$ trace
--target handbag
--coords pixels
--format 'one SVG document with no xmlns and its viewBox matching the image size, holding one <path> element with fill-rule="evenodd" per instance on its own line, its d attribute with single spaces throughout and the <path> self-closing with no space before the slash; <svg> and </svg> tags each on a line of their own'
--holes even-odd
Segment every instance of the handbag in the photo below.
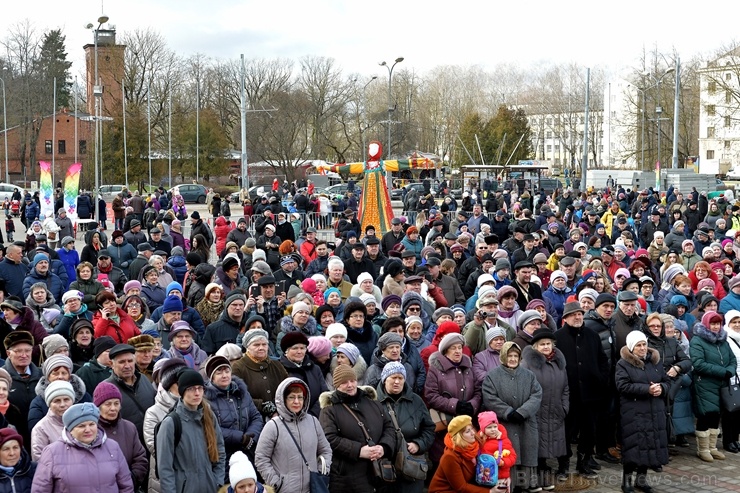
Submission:
<svg viewBox="0 0 740 493">
<path fill-rule="evenodd" d="M 318 459 L 322 465 L 318 471 L 311 471 L 309 464 L 303 453 L 301 448 L 287 425 L 281 417 L 280 420 L 283 424 L 297 448 L 303 460 L 305 465 L 309 471 L 309 489 L 310 493 L 329 493 L 329 481 L 330 477 L 326 468 L 326 462 L 322 455 Z"/>
<path fill-rule="evenodd" d="M 427 476 L 429 466 L 428 465 L 426 454 L 416 455 L 411 454 L 408 450 L 407 443 L 402 433 L 392 406 L 388 405 L 388 410 L 396 431 L 398 444 L 394 466 L 397 474 L 410 481 L 425 480 Z"/>
<path fill-rule="evenodd" d="M 383 458 L 377 460 L 371 461 L 374 477 L 378 480 L 384 483 L 391 483 L 396 481 L 396 474 L 393 465 L 389 459 Z M 367 442 L 368 446 L 375 446 L 375 443 L 369 435 L 363 423 L 351 409 L 345 403 L 343 405 L 356 421 L 362 430 Z"/>
<path fill-rule="evenodd" d="M 727 387 L 720 388 L 720 396 L 722 405 L 724 410 L 730 413 L 740 410 L 740 384 L 736 383 L 734 384 L 730 383 Z M 735 382 L 739 381 L 737 374 L 735 376 Z"/>
<path fill-rule="evenodd" d="M 453 416 L 435 409 L 429 409 L 430 415 L 432 420 L 435 424 L 435 432 L 445 431 L 446 433 L 448 426 L 449 422 L 453 417 Z"/>
</svg>

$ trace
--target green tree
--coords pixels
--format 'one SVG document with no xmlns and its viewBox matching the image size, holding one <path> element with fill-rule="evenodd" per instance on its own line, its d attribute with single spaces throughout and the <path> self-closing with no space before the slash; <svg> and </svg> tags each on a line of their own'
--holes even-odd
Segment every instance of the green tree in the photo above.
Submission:
<svg viewBox="0 0 740 493">
<path fill-rule="evenodd" d="M 518 160 L 528 159 L 532 156 L 530 129 L 525 113 L 522 109 L 515 109 L 500 105 L 496 114 L 486 124 L 484 130 L 485 139 L 481 144 L 487 163 L 490 155 L 492 163 L 501 165 L 510 164 L 516 164 Z"/>
<path fill-rule="evenodd" d="M 49 88 L 49 94 L 53 94 L 53 82 L 56 77 L 56 100 L 57 108 L 70 106 L 71 92 L 72 85 L 70 73 L 72 62 L 67 61 L 67 54 L 65 44 L 66 37 L 62 33 L 61 29 L 55 29 L 46 32 L 42 38 L 37 68 L 37 72 L 44 85 Z"/>
</svg>

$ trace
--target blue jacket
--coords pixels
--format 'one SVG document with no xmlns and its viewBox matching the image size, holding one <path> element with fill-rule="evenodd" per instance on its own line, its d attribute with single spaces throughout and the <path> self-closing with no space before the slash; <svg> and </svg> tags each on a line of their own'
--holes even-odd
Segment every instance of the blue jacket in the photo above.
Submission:
<svg viewBox="0 0 740 493">
<path fill-rule="evenodd" d="M 168 258 L 167 263 L 174 271 L 177 282 L 183 285 L 185 273 L 187 272 L 187 268 L 185 258 L 182 256 L 178 255 L 176 256 L 172 256 Z"/>
<path fill-rule="evenodd" d="M 141 290 L 141 296 L 147 304 L 151 312 L 155 311 L 158 308 L 163 305 L 166 295 L 165 288 L 157 284 L 153 286 L 146 282 L 143 282 Z"/>
<path fill-rule="evenodd" d="M 198 334 L 201 341 L 205 333 L 205 327 L 201 317 L 197 310 L 189 306 L 185 306 L 180 319 L 187 322 Z M 163 307 L 161 306 L 153 311 L 150 317 L 151 320 L 156 323 L 162 318 Z"/>
<path fill-rule="evenodd" d="M 418 265 L 421 261 L 421 250 L 423 249 L 424 245 L 423 241 L 418 238 L 416 242 L 412 242 L 406 235 L 401 241 L 406 250 L 414 252 L 416 256 L 416 262 Z"/>
<path fill-rule="evenodd" d="M 6 281 L 6 294 L 16 296 L 24 301 L 26 297 L 24 294 L 24 281 L 30 269 L 23 263 L 16 264 L 8 258 L 4 258 L 0 263 L 0 277 Z"/>
<path fill-rule="evenodd" d="M 731 290 L 721 301 L 719 307 L 719 311 L 722 313 L 728 313 L 729 310 L 740 310 L 740 295 L 735 293 Z M 693 327 L 689 327 L 690 331 Z"/>
<path fill-rule="evenodd" d="M 23 295 L 22 299 L 26 299 L 30 292 L 31 286 L 37 282 L 44 283 L 56 300 L 61 300 L 65 290 L 64 282 L 55 274 L 51 270 L 51 266 L 48 268 L 50 269 L 45 276 L 39 275 L 36 269 L 36 263 L 32 262 L 30 265 L 30 270 L 23 282 Z"/>
<path fill-rule="evenodd" d="M 33 220 L 38 219 L 40 211 L 38 204 L 32 200 L 30 204 L 26 205 L 25 212 L 27 220 Z"/>
<path fill-rule="evenodd" d="M 111 257 L 112 262 L 114 266 L 118 267 L 127 272 L 130 264 L 138 255 L 136 248 L 125 240 L 120 246 L 113 242 L 108 245 L 107 250 Z"/>
<path fill-rule="evenodd" d="M 60 248 L 56 250 L 60 260 L 64 266 L 67 273 L 68 280 L 67 289 L 69 285 L 76 280 L 76 268 L 80 261 L 79 254 L 75 249 L 67 250 L 64 248 Z"/>
<path fill-rule="evenodd" d="M 543 298 L 550 301 L 555 310 L 555 314 L 551 313 L 551 315 L 555 315 L 556 327 L 560 327 L 561 323 L 564 306 L 568 297 L 571 293 L 571 289 L 567 287 L 563 290 L 556 290 L 551 284 L 542 294 Z"/>
<path fill-rule="evenodd" d="M 33 479 L 36 469 L 37 464 L 31 460 L 30 454 L 21 446 L 21 456 L 19 461 L 15 468 L 12 477 L 4 471 L 0 470 L 0 493 L 11 493 L 31 491 Z"/>
</svg>

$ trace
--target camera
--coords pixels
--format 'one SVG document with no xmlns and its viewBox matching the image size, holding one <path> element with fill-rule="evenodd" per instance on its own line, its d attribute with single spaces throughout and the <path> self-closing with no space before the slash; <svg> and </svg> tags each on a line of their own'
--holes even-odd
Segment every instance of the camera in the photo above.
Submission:
<svg viewBox="0 0 740 493">
<path fill-rule="evenodd" d="M 478 314 L 480 318 L 485 319 L 489 317 L 489 316 L 493 314 L 485 311 L 479 311 Z"/>
</svg>

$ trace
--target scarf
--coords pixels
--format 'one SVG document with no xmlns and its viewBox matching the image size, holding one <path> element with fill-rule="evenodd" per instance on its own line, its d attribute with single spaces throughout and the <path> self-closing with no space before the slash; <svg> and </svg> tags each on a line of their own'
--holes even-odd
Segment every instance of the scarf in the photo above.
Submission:
<svg viewBox="0 0 740 493">
<path fill-rule="evenodd" d="M 444 438 L 444 443 L 447 449 L 452 450 L 466 460 L 473 462 L 475 465 L 480 446 L 477 440 L 472 444 L 466 448 L 462 448 L 456 447 L 452 440 L 451 434 L 447 433 Z"/>
<path fill-rule="evenodd" d="M 176 349 L 182 356 L 187 366 L 192 369 L 195 369 L 195 362 L 194 358 L 192 354 L 194 347 L 195 346 L 191 344 L 189 348 L 185 350 Z"/>
<path fill-rule="evenodd" d="M 4 416 L 6 414 L 8 409 L 9 409 L 10 401 L 6 400 L 5 403 L 1 404 L 0 405 L 0 414 L 1 412 Z"/>
<path fill-rule="evenodd" d="M 551 353 L 545 356 L 546 360 L 547 361 L 549 362 L 555 359 L 556 355 L 556 352 L 553 350 Z"/>
<path fill-rule="evenodd" d="M 111 272 L 113 268 L 113 264 L 111 262 L 108 266 L 108 268 L 103 268 L 98 262 L 97 267 L 100 273 L 105 273 L 107 274 Z"/>
</svg>

